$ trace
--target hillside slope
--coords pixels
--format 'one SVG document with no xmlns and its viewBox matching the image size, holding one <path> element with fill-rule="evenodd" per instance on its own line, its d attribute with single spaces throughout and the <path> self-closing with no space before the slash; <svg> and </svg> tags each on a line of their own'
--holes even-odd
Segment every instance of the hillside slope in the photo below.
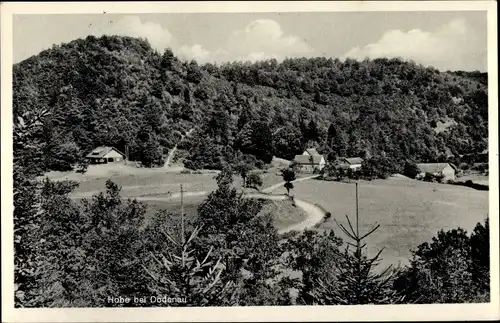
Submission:
<svg viewBox="0 0 500 323">
<path fill-rule="evenodd" d="M 15 65 L 13 73 L 13 105 L 14 117 L 29 111 L 48 108 L 51 114 L 45 121 L 46 168 L 57 170 L 68 169 L 94 147 L 100 145 L 112 145 L 123 151 L 128 146 L 131 160 L 141 160 L 145 166 L 162 165 L 166 154 L 180 139 L 180 134 L 196 126 L 196 132 L 177 147 L 186 154 L 185 165 L 191 168 L 221 168 L 225 163 L 243 160 L 258 166 L 270 162 L 273 156 L 289 159 L 307 146 L 315 145 L 319 152 L 331 157 L 338 155 L 383 156 L 394 161 L 396 169 L 404 160 L 429 161 L 442 160 L 445 156 L 477 152 L 487 148 L 488 118 L 486 73 L 444 72 L 396 59 L 384 59 L 343 62 L 327 58 L 287 59 L 281 63 L 271 60 L 254 63 L 233 62 L 219 66 L 179 61 L 169 49 L 161 54 L 153 50 L 147 41 L 126 37 L 89 37 L 51 48 Z"/>
</svg>

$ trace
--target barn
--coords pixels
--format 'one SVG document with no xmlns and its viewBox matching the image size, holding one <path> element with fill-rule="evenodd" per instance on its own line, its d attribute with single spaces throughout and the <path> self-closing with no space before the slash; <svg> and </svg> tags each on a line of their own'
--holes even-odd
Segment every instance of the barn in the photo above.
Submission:
<svg viewBox="0 0 500 323">
<path fill-rule="evenodd" d="M 343 166 L 347 167 L 354 170 L 358 170 L 361 168 L 363 161 L 363 159 L 359 157 L 353 157 L 349 158 L 343 158 L 340 160 L 340 164 Z"/>
<path fill-rule="evenodd" d="M 455 166 L 449 163 L 421 163 L 416 165 L 420 171 L 416 178 L 421 178 L 425 177 L 425 174 L 428 173 L 435 175 L 433 176 L 438 176 L 442 174 L 444 176 L 443 181 L 455 179 L 456 170 L 457 170 Z"/>
<path fill-rule="evenodd" d="M 125 154 L 124 154 L 115 148 L 111 147 L 104 146 L 102 147 L 98 147 L 88 154 L 86 157 L 90 164 L 103 164 L 121 162 L 125 161 Z"/>
</svg>

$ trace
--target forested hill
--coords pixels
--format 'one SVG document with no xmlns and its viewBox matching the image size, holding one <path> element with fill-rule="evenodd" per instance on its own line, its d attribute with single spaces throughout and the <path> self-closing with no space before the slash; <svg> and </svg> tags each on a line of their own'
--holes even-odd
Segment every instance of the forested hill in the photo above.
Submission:
<svg viewBox="0 0 500 323">
<path fill-rule="evenodd" d="M 321 58 L 287 59 L 281 63 L 271 60 L 254 63 L 233 62 L 219 66 L 180 61 L 170 50 L 160 53 L 154 51 L 146 41 L 127 37 L 89 37 L 51 48 L 15 65 L 13 75 L 14 117 L 31 110 L 48 109 L 51 113 L 45 121 L 46 164 L 49 169 L 65 169 L 98 145 L 110 145 L 122 150 L 128 145 L 131 160 L 141 160 L 145 165 L 160 164 L 165 153 L 177 143 L 181 134 L 195 126 L 192 136 L 179 147 L 189 152 L 185 165 L 191 168 L 221 168 L 224 162 L 245 159 L 251 163 L 266 164 L 275 156 L 289 159 L 311 144 L 327 156 L 382 156 L 398 165 L 407 158 L 416 161 L 438 161 L 449 155 L 479 152 L 487 148 L 488 125 L 487 90 L 486 74 L 461 72 L 440 72 L 435 69 L 396 59 L 383 59 L 359 61 Z"/>
</svg>

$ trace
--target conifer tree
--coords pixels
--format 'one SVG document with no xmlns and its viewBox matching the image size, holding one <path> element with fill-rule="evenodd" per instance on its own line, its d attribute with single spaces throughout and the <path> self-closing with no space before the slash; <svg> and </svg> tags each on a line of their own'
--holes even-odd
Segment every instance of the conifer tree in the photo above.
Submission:
<svg viewBox="0 0 500 323">
<path fill-rule="evenodd" d="M 359 223 L 358 200 L 357 195 L 358 185 L 356 182 L 356 220 L 354 228 L 348 216 L 346 216 L 348 225 L 347 227 L 335 221 L 343 232 L 353 242 L 347 242 L 348 246 L 342 256 L 338 264 L 339 275 L 333 279 L 326 280 L 321 278 L 317 280 L 318 286 L 311 292 L 316 304 L 325 305 L 332 305 L 336 304 L 345 305 L 368 304 L 388 304 L 400 302 L 402 300 L 392 288 L 393 282 L 396 273 L 390 266 L 378 272 L 376 268 L 381 259 L 380 255 L 383 250 L 380 250 L 375 256 L 370 258 L 363 254 L 363 250 L 366 246 L 365 239 L 376 231 L 380 225 L 376 225 L 365 234 L 360 234 L 359 229 Z M 348 248 L 353 247 L 353 252 Z"/>
</svg>

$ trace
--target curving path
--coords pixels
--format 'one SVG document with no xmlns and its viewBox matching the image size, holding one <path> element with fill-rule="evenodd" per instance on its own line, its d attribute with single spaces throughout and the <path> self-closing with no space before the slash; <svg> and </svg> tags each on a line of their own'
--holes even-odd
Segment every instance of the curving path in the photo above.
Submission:
<svg viewBox="0 0 500 323">
<path fill-rule="evenodd" d="M 285 184 L 285 182 L 281 182 L 276 184 L 275 184 L 266 188 L 261 191 L 264 193 L 269 193 L 281 187 Z M 320 175 L 318 174 L 316 175 L 314 175 L 297 179 L 291 182 L 293 183 L 302 181 L 319 177 Z"/>
<path fill-rule="evenodd" d="M 279 230 L 279 233 L 284 233 L 292 231 L 301 231 L 313 227 L 324 219 L 325 213 L 321 208 L 316 205 L 306 201 L 295 198 L 294 201 L 297 207 L 301 208 L 308 216 L 308 217 L 301 222 L 297 223 L 285 228 Z M 271 195 L 256 193 L 251 193 L 243 196 L 249 198 L 261 198 L 271 200 L 284 200 L 288 197 L 285 195 Z"/>
<path fill-rule="evenodd" d="M 301 222 L 279 230 L 280 234 L 292 231 L 301 231 L 315 226 L 315 225 L 323 220 L 325 213 L 321 208 L 309 202 L 295 198 L 295 204 L 305 212 L 309 216 Z M 274 195 L 259 193 L 249 193 L 242 196 L 248 198 L 260 198 L 270 200 L 284 200 L 288 198 L 286 195 Z M 169 201 L 173 199 L 180 198 L 180 193 L 174 193 L 164 197 L 134 197 L 139 201 Z M 198 191 L 196 192 L 184 192 L 184 197 L 203 196 L 208 194 L 211 192 L 203 191 Z"/>
</svg>

